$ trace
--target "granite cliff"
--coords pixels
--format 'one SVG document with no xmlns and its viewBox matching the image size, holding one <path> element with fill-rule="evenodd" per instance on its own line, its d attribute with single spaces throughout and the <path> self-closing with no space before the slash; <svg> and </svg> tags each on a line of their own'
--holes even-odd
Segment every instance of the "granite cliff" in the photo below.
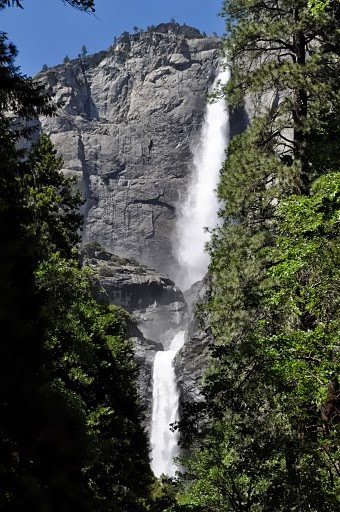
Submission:
<svg viewBox="0 0 340 512">
<path fill-rule="evenodd" d="M 192 158 L 192 148 L 196 141 L 202 124 L 208 89 L 213 83 L 220 58 L 221 40 L 215 37 L 205 37 L 195 28 L 169 23 L 154 27 L 148 31 L 130 35 L 125 32 L 109 50 L 51 68 L 38 76 L 60 107 L 56 117 L 40 119 L 42 129 L 47 132 L 64 158 L 64 173 L 76 176 L 85 198 L 84 242 L 97 241 L 108 250 L 120 256 L 136 258 L 139 262 L 155 268 L 164 274 L 174 275 L 175 259 L 173 253 L 173 241 L 176 224 L 176 208 L 188 191 Z"/>
</svg>

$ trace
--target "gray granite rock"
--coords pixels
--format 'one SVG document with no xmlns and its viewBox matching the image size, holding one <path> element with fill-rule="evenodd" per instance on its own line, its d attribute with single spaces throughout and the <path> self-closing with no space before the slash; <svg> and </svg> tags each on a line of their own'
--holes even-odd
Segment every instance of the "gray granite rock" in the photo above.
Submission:
<svg viewBox="0 0 340 512">
<path fill-rule="evenodd" d="M 132 314 L 144 336 L 163 344 L 167 348 L 168 339 L 172 332 L 187 325 L 187 306 L 182 292 L 169 278 L 161 275 L 158 271 L 139 264 L 136 260 L 123 258 L 108 252 L 97 243 L 89 243 L 82 251 L 82 263 L 91 267 L 98 279 L 98 287 L 95 291 L 96 296 L 103 301 L 123 307 Z"/>
<path fill-rule="evenodd" d="M 134 357 L 139 369 L 137 384 L 138 391 L 141 405 L 143 409 L 145 417 L 145 427 L 150 434 L 152 407 L 152 393 L 153 383 L 152 378 L 153 364 L 156 352 L 164 349 L 161 344 L 149 339 L 145 338 L 140 330 L 139 330 L 135 321 L 132 320 L 128 322 L 128 334 L 134 346 Z"/>
<path fill-rule="evenodd" d="M 175 366 L 180 392 L 180 402 L 197 402 L 202 400 L 201 389 L 202 378 L 207 368 L 209 361 L 209 346 L 212 341 L 212 337 L 206 332 L 202 330 L 197 330 L 187 341 L 176 357 Z"/>
<path fill-rule="evenodd" d="M 139 264 L 134 260 L 123 258 L 108 252 L 97 243 L 91 243 L 84 247 L 81 253 L 82 264 L 91 268 L 94 274 L 93 284 L 94 294 L 100 301 L 124 307 L 131 315 L 128 332 L 133 341 L 135 349 L 135 358 L 140 368 L 138 387 L 141 401 L 146 411 L 146 426 L 150 425 L 152 394 L 152 368 L 156 351 L 163 350 L 167 348 L 175 332 L 186 328 L 188 320 L 187 306 L 182 293 L 169 278 L 162 276 L 155 270 Z"/>
<path fill-rule="evenodd" d="M 208 275 L 202 281 L 195 283 L 189 290 L 185 292 L 185 297 L 188 303 L 189 312 L 188 333 L 187 341 L 177 354 L 175 360 L 175 366 L 180 392 L 180 402 L 196 402 L 202 399 L 200 390 L 202 377 L 208 365 L 209 359 L 209 347 L 213 339 L 208 327 L 208 320 L 204 314 L 197 315 L 196 310 L 197 305 L 206 303 L 210 295 Z"/>
<path fill-rule="evenodd" d="M 220 56 L 221 40 L 215 37 L 204 37 L 197 29 L 170 23 L 160 25 L 147 32 L 131 35 L 124 33 L 113 47 L 106 51 L 51 68 L 37 77 L 46 84 L 49 92 L 60 106 L 57 117 L 40 119 L 42 129 L 50 135 L 58 150 L 64 156 L 64 173 L 76 176 L 86 201 L 85 208 L 84 241 L 98 241 L 108 250 L 125 257 L 131 257 L 170 276 L 175 263 L 171 238 L 175 228 L 177 205 L 186 195 L 190 177 L 192 156 L 191 149 L 197 139 L 203 118 L 207 93 L 215 77 Z"/>
</svg>

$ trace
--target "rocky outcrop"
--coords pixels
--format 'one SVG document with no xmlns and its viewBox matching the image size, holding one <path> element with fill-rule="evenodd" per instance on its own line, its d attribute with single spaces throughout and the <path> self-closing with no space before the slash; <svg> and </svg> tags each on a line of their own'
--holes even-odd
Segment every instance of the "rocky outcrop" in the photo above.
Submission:
<svg viewBox="0 0 340 512">
<path fill-rule="evenodd" d="M 102 301 L 121 306 L 131 313 L 143 335 L 156 341 L 166 348 L 170 340 L 172 332 L 187 324 L 187 306 L 181 291 L 169 278 L 163 276 L 155 270 L 139 264 L 136 260 L 123 258 L 108 252 L 97 243 L 91 243 L 82 250 L 82 260 L 83 264 L 91 267 L 95 274 L 98 284 L 94 294 Z"/>
<path fill-rule="evenodd" d="M 98 54 L 57 66 L 39 75 L 38 79 L 46 84 L 49 92 L 60 106 L 57 118 L 40 118 L 42 129 L 50 134 L 52 140 L 64 158 L 64 173 L 76 176 L 86 199 L 85 209 L 84 241 L 98 241 L 107 249 L 122 257 L 132 257 L 164 274 L 171 273 L 175 263 L 172 251 L 172 237 L 175 227 L 177 206 L 186 194 L 190 177 L 192 156 L 191 149 L 197 139 L 203 118 L 207 93 L 214 80 L 220 56 L 221 40 L 215 37 L 205 37 L 196 29 L 169 23 L 153 27 L 149 31 L 132 35 L 124 33 L 113 47 Z"/>
<path fill-rule="evenodd" d="M 191 403 L 200 401 L 202 400 L 201 389 L 202 378 L 207 368 L 209 360 L 209 346 L 212 340 L 211 336 L 202 330 L 198 330 L 190 337 L 189 337 L 185 344 L 176 357 L 175 365 L 176 373 L 178 380 L 178 384 L 180 391 L 180 403 L 187 402 Z"/>
<path fill-rule="evenodd" d="M 137 386 L 141 405 L 143 409 L 145 417 L 145 427 L 150 433 L 152 408 L 152 395 L 153 381 L 152 379 L 153 365 L 156 352 L 163 349 L 162 344 L 149 339 L 145 338 L 140 330 L 139 330 L 135 321 L 131 319 L 128 323 L 128 328 L 127 333 L 133 344 L 134 348 L 134 357 L 139 369 L 137 382 Z"/>
<path fill-rule="evenodd" d="M 182 293 L 169 278 L 162 276 L 155 270 L 139 264 L 134 260 L 123 258 L 108 252 L 97 243 L 91 243 L 84 247 L 81 254 L 82 264 L 91 268 L 94 275 L 93 284 L 94 294 L 100 301 L 121 306 L 131 313 L 131 320 L 128 326 L 128 334 L 132 338 L 135 349 L 135 358 L 140 368 L 138 387 L 142 403 L 146 411 L 148 426 L 150 422 L 152 391 L 152 367 L 156 351 L 166 349 L 177 330 L 186 328 L 188 319 L 187 306 Z"/>
<path fill-rule="evenodd" d="M 196 306 L 206 303 L 209 297 L 209 281 L 207 276 L 203 281 L 195 283 L 185 294 L 189 309 L 188 339 L 177 355 L 175 361 L 175 365 L 180 391 L 180 402 L 196 402 L 202 399 L 200 391 L 201 381 L 208 364 L 209 356 L 209 346 L 212 341 L 212 337 L 207 327 L 208 323 L 208 319 L 203 314 L 196 314 Z"/>
</svg>

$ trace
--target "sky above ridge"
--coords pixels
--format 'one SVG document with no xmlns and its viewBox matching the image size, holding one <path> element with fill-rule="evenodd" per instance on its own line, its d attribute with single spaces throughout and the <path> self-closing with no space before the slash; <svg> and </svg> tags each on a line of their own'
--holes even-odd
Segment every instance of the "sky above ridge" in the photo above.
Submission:
<svg viewBox="0 0 340 512">
<path fill-rule="evenodd" d="M 69 6 L 65 6 L 61 0 L 22 0 L 23 10 L 16 8 L 8 8 L 0 12 L 1 23 L 0 30 L 7 32 L 10 40 L 16 45 L 19 52 L 16 63 L 24 74 L 33 75 L 40 71 L 44 64 L 51 66 L 61 63 L 66 54 L 73 59 L 80 53 L 81 47 L 85 45 L 89 54 L 108 48 L 112 43 L 115 36 L 119 36 L 124 31 L 132 32 L 135 26 L 145 29 L 150 25 L 156 25 L 162 22 L 168 22 L 173 18 L 180 24 L 185 23 L 209 34 L 216 32 L 221 36 L 224 31 L 224 21 L 218 14 L 221 8 L 222 0 L 108 0 L 96 0 L 96 16 L 78 12 Z"/>
</svg>

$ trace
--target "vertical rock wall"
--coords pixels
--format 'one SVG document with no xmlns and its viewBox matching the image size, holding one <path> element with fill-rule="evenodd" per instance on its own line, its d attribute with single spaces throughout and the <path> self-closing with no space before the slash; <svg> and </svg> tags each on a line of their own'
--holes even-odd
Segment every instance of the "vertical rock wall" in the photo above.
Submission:
<svg viewBox="0 0 340 512">
<path fill-rule="evenodd" d="M 57 118 L 41 118 L 42 129 L 48 133 L 63 156 L 65 173 L 76 176 L 86 199 L 84 233 L 84 241 L 98 241 L 107 249 L 121 256 L 134 257 L 140 262 L 171 276 L 175 263 L 173 255 L 172 236 L 175 226 L 176 208 L 188 191 L 192 157 L 191 149 L 197 139 L 202 122 L 208 91 L 215 77 L 222 42 L 216 37 L 204 37 L 195 29 L 175 24 L 162 24 L 150 31 L 131 35 L 124 33 L 110 50 L 49 69 L 39 76 L 60 106 Z"/>
</svg>

